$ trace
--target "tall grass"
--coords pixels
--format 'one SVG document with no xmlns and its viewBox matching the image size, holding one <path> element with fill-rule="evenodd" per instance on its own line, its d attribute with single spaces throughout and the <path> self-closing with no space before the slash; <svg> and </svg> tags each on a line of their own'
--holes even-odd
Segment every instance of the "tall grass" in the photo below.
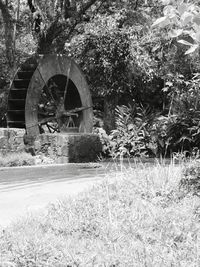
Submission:
<svg viewBox="0 0 200 267">
<path fill-rule="evenodd" d="M 150 267 L 163 266 L 200 266 L 200 199 L 193 194 L 180 189 L 180 182 L 183 177 L 184 164 L 176 166 L 172 163 L 168 165 L 158 164 L 152 167 L 146 167 L 146 165 L 138 165 L 133 168 L 121 168 L 124 170 L 105 177 L 104 181 L 91 190 L 79 196 L 75 199 L 69 198 L 50 205 L 44 213 L 36 216 L 30 216 L 1 232 L 0 245 L 0 266 L 35 266 L 39 267 L 50 266 L 60 267 L 89 266 L 105 266 L 109 267 L 126 266 L 146 266 Z"/>
</svg>

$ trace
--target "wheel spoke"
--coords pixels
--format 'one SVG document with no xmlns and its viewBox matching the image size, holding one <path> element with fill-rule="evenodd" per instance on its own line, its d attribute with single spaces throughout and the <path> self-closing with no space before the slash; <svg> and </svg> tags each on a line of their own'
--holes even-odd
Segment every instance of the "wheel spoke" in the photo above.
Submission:
<svg viewBox="0 0 200 267">
<path fill-rule="evenodd" d="M 65 111 L 71 113 L 78 112 L 91 108 L 92 107 L 77 107 L 76 108 L 69 110 L 67 110 Z"/>
<path fill-rule="evenodd" d="M 48 124 L 47 122 L 46 125 L 50 133 L 52 133 L 51 129 Z"/>
<path fill-rule="evenodd" d="M 56 107 L 57 105 L 51 91 L 49 87 L 46 83 L 39 69 L 38 70 L 40 75 L 45 85 L 43 89 L 46 94 L 46 95 L 50 96 L 51 99 L 55 104 Z M 51 80 L 50 81 L 51 83 Z"/>
<path fill-rule="evenodd" d="M 75 127 L 75 124 L 73 118 L 70 116 L 67 123 L 67 127 L 71 128 L 69 127 Z"/>
<path fill-rule="evenodd" d="M 70 59 L 70 63 L 68 68 L 67 79 L 64 91 L 64 98 L 63 96 L 64 103 L 65 103 L 67 92 L 70 78 L 71 66 L 72 62 Z"/>
<path fill-rule="evenodd" d="M 71 66 L 69 66 L 67 76 L 67 80 L 65 80 L 65 88 L 63 88 L 64 79 L 62 82 L 58 79 L 50 79 L 47 84 L 43 87 L 40 100 L 38 104 L 38 124 L 42 129 L 45 132 L 53 133 L 62 131 L 67 131 L 67 128 L 75 128 L 79 121 L 79 116 L 82 111 L 91 107 L 84 107 L 80 104 L 73 108 L 73 105 L 71 105 L 71 110 L 69 104 L 69 110 L 66 110 L 65 103 L 65 99 L 67 96 L 67 90 L 70 88 L 67 88 L 69 85 Z"/>
<path fill-rule="evenodd" d="M 41 125 L 45 124 L 49 122 L 53 122 L 51 121 L 56 120 L 56 117 L 54 116 L 46 118 L 45 118 L 39 121 L 40 126 Z"/>
<path fill-rule="evenodd" d="M 47 124 L 49 129 L 50 127 L 54 132 L 58 132 L 59 129 L 54 127 L 51 125 Z"/>
<path fill-rule="evenodd" d="M 51 117 L 55 117 L 55 113 L 53 112 L 51 113 L 42 111 L 38 111 L 38 115 L 42 117 L 46 117 L 44 118 L 49 117 L 50 118 Z"/>
<path fill-rule="evenodd" d="M 49 87 L 47 86 L 45 87 L 47 94 L 47 95 L 52 104 L 56 107 L 57 105 L 57 103 Z"/>
</svg>

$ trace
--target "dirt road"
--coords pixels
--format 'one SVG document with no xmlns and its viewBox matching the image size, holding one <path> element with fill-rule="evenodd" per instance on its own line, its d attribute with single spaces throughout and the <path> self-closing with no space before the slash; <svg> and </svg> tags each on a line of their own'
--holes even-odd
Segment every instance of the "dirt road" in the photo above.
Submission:
<svg viewBox="0 0 200 267">
<path fill-rule="evenodd" d="M 67 165 L 42 166 L 11 168 L 4 168 L 0 169 L 0 226 L 5 227 L 28 212 L 34 212 L 43 208 L 49 203 L 57 201 L 57 200 L 67 196 L 72 196 L 91 187 L 105 176 L 105 168 L 101 167 L 97 168 L 87 165 L 78 165 L 71 164 Z"/>
</svg>

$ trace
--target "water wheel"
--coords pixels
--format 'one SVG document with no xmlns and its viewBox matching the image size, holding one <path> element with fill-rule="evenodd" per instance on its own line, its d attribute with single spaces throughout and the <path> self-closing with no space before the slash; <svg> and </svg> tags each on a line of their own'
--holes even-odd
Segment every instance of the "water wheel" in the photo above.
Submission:
<svg viewBox="0 0 200 267">
<path fill-rule="evenodd" d="M 15 75 L 9 91 L 7 113 L 7 127 L 18 128 L 25 128 L 28 135 L 37 136 L 40 133 L 48 132 L 52 133 L 57 132 L 75 132 L 86 133 L 92 131 L 93 119 L 92 102 L 90 92 L 84 76 L 77 64 L 71 59 L 63 55 L 46 55 L 44 56 L 32 57 L 22 64 Z"/>
</svg>

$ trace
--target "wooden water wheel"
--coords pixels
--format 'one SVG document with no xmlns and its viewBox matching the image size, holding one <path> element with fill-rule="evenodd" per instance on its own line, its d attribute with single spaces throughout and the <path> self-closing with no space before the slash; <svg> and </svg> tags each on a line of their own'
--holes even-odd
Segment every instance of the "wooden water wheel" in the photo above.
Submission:
<svg viewBox="0 0 200 267">
<path fill-rule="evenodd" d="M 28 135 L 37 136 L 40 133 L 48 132 L 52 133 L 57 132 L 74 132 L 87 133 L 92 131 L 93 119 L 92 102 L 90 92 L 84 76 L 77 64 L 73 60 L 66 56 L 62 55 L 41 55 L 43 56 L 33 57 L 27 60 L 19 69 L 14 77 L 9 93 L 8 99 L 7 116 L 7 127 L 18 128 L 25 128 Z"/>
</svg>

